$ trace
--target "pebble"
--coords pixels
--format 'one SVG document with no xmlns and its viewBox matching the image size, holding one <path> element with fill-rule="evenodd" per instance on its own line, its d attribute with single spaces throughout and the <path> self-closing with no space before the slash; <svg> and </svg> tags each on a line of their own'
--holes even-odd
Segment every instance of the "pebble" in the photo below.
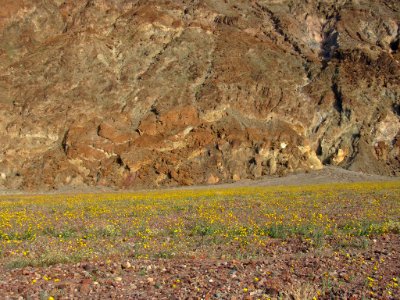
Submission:
<svg viewBox="0 0 400 300">
<path fill-rule="evenodd" d="M 81 280 L 81 284 L 88 285 L 92 283 L 92 280 L 88 278 L 83 279 Z"/>
<path fill-rule="evenodd" d="M 132 267 L 131 263 L 128 261 L 126 262 L 121 264 L 122 269 L 128 269 Z"/>
</svg>

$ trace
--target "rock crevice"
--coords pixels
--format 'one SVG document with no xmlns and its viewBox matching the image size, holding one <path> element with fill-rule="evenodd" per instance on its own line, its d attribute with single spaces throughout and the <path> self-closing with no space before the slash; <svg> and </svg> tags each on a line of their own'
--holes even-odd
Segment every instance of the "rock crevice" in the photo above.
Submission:
<svg viewBox="0 0 400 300">
<path fill-rule="evenodd" d="M 353 170 L 395 176 L 400 175 L 400 83 L 399 18 L 400 4 L 396 1 L 373 0 L 345 1 L 210 1 L 118 1 L 114 0 L 44 1 L 7 1 L 0 14 L 0 186 L 8 188 L 46 189 L 72 185 L 103 185 L 124 188 L 135 188 L 229 182 L 248 178 L 256 179 L 266 175 L 280 176 L 290 172 L 322 168 L 325 163 Z"/>
</svg>

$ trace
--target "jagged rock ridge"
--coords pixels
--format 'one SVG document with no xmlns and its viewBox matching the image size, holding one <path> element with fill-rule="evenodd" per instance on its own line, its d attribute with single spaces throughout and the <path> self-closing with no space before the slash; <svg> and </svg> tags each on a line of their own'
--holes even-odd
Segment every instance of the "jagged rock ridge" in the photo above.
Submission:
<svg viewBox="0 0 400 300">
<path fill-rule="evenodd" d="M 371 173 L 399 175 L 400 127 L 400 51 L 399 47 L 400 5 L 398 1 L 373 0 L 335 1 L 238 1 L 209 0 L 201 1 L 144 1 L 90 0 L 62 1 L 4 0 L 0 17 L 0 185 L 9 188 L 55 188 L 67 185 L 103 185 L 127 188 L 172 185 L 208 184 L 320 168 L 326 163 Z"/>
</svg>

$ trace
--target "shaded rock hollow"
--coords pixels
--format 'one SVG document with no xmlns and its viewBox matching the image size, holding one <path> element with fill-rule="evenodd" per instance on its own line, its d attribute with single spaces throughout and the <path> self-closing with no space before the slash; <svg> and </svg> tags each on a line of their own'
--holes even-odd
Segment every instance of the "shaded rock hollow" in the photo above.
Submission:
<svg viewBox="0 0 400 300">
<path fill-rule="evenodd" d="M 126 188 L 219 183 L 249 178 L 255 179 L 265 175 L 283 175 L 292 171 L 317 169 L 330 164 L 357 171 L 396 176 L 400 174 L 399 152 L 400 148 L 400 51 L 399 47 L 400 5 L 398 1 L 375 0 L 371 1 L 261 1 L 217 0 L 193 1 L 89 0 L 63 1 L 3 0 L 0 17 L 0 186 L 8 188 L 45 189 L 71 185 L 98 185 Z"/>
</svg>

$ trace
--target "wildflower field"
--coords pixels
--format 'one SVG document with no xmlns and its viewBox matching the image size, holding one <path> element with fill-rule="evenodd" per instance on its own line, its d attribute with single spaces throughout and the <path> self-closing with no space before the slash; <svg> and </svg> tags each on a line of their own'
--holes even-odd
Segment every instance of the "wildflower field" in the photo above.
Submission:
<svg viewBox="0 0 400 300">
<path fill-rule="evenodd" d="M 400 297 L 398 282 L 400 275 L 398 250 L 400 227 L 400 182 L 360 183 L 288 187 L 252 187 L 219 189 L 169 190 L 131 193 L 62 195 L 0 196 L 0 266 L 4 270 L 0 278 L 0 291 L 9 297 L 69 299 L 81 294 L 91 299 L 100 294 L 136 299 L 160 299 L 162 294 L 168 299 L 185 297 L 216 299 L 290 299 L 395 299 Z M 12 282 L 21 288 L 15 290 L 7 287 Z"/>
</svg>

